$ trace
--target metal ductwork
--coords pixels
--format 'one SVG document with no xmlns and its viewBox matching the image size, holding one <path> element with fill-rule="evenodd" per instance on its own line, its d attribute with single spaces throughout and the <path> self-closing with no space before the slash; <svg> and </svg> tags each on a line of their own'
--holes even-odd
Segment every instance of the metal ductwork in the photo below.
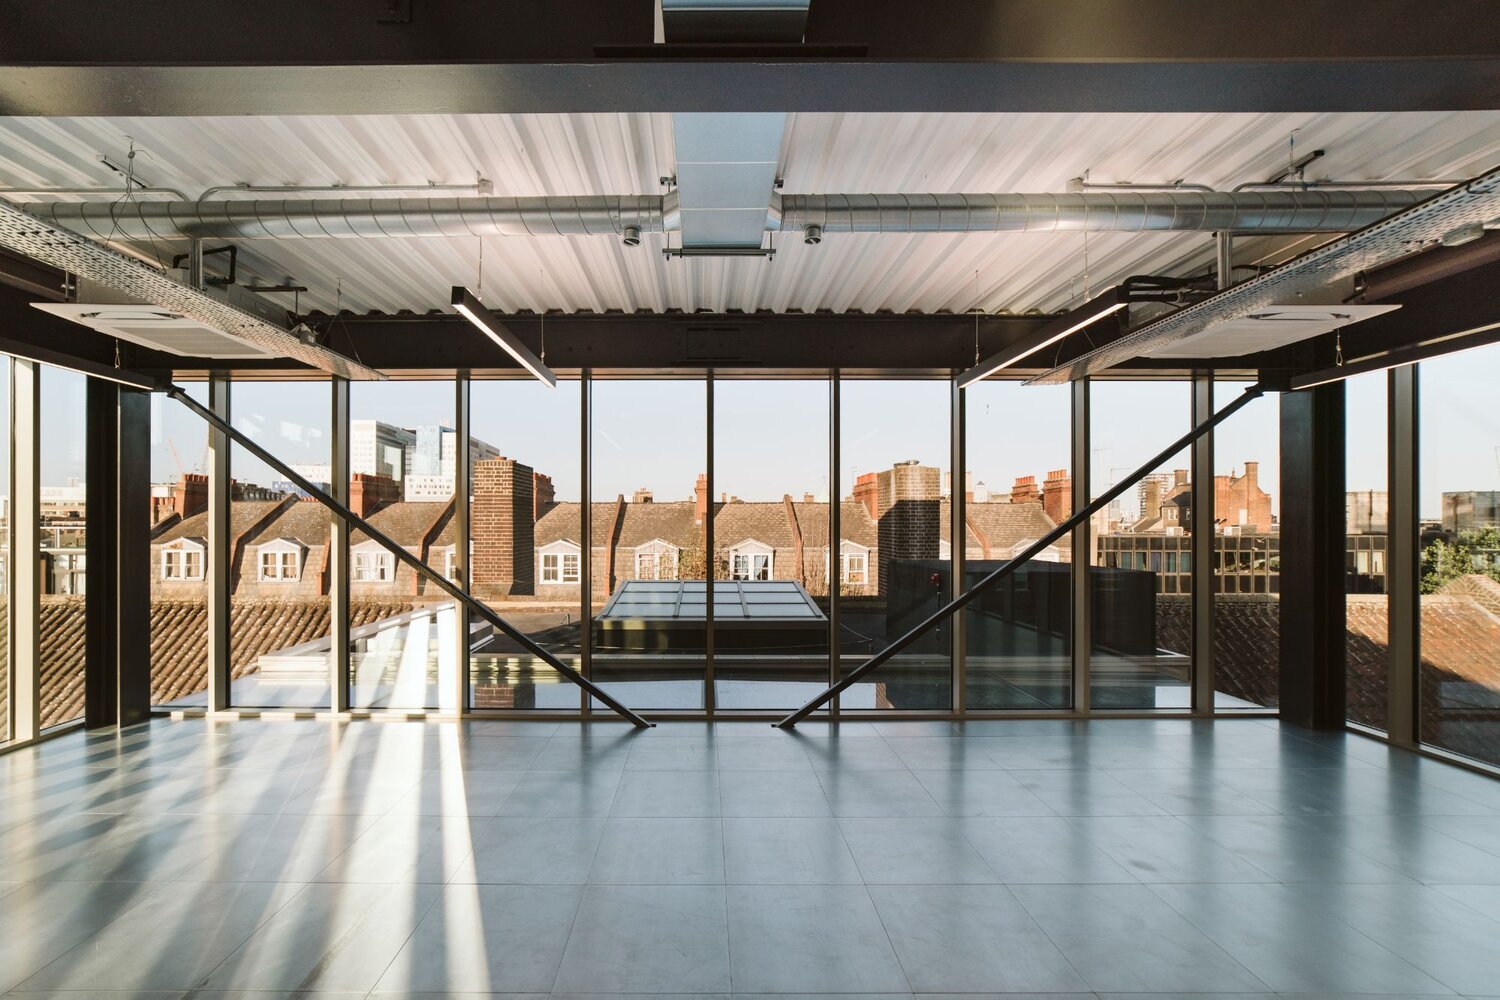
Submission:
<svg viewBox="0 0 1500 1000">
<path fill-rule="evenodd" d="M 29 204 L 26 208 L 40 218 L 102 240 L 118 239 L 137 240 L 199 237 L 235 239 L 416 238 L 519 236 L 621 236 L 627 226 L 643 232 L 661 232 L 665 198 L 653 196 L 509 197 L 438 198 L 190 201 L 184 202 L 107 202 Z"/>
<path fill-rule="evenodd" d="M 1431 194 L 1403 190 L 1372 191 L 1292 191 L 1225 193 L 1197 191 L 1122 191 L 1067 194 L 939 194 L 783 195 L 779 201 L 781 231 L 801 231 L 817 225 L 826 233 L 847 232 L 882 233 L 941 232 L 949 233 L 1090 231 L 1133 232 L 1161 231 L 1234 232 L 1345 232 L 1369 225 Z"/>
<path fill-rule="evenodd" d="M 785 195 L 773 198 L 764 224 L 769 231 L 800 233 L 815 225 L 824 233 L 1017 232 L 1148 232 L 1341 233 L 1360 229 L 1431 196 L 1431 191 L 1383 189 L 1366 191 L 1287 190 L 1228 193 L 1181 191 L 1056 194 L 901 194 Z M 103 240 L 206 238 L 226 239 L 413 238 L 578 235 L 621 236 L 628 226 L 643 232 L 678 231 L 683 214 L 675 192 L 664 197 L 653 195 L 510 198 L 441 198 L 139 202 L 31 203 L 26 209 L 42 219 Z"/>
</svg>

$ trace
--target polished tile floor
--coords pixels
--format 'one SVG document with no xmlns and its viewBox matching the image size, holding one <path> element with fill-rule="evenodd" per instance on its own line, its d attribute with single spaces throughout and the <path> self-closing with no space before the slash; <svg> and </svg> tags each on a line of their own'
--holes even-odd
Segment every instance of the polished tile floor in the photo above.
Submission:
<svg viewBox="0 0 1500 1000">
<path fill-rule="evenodd" d="M 642 734 L 611 724 L 159 721 L 123 735 L 77 735 L 0 757 L 0 993 L 9 996 L 556 995 L 963 994 L 1047 996 L 1500 996 L 1500 782 L 1343 734 L 1314 734 L 1250 719 L 1232 721 L 1142 720 L 810 725 L 790 735 L 762 724 L 666 725 Z"/>
</svg>

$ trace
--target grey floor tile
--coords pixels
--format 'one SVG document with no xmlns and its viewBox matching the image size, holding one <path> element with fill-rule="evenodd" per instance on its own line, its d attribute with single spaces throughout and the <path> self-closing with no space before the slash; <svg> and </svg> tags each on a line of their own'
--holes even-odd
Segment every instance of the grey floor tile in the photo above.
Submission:
<svg viewBox="0 0 1500 1000">
<path fill-rule="evenodd" d="M 1110 769 L 1108 773 L 1118 781 L 1172 815 L 1181 816 L 1242 816 L 1279 815 L 1275 809 L 1246 792 L 1217 781 L 1205 773 L 1189 769 L 1148 768 L 1144 769 Z"/>
<path fill-rule="evenodd" d="M 724 845 L 720 819 L 714 818 L 637 818 L 615 817 L 607 820 L 589 876 L 591 883 L 656 885 L 677 884 L 722 884 L 725 879 Z"/>
<path fill-rule="evenodd" d="M 1264 992 L 1270 989 L 1147 888 L 1140 885 L 1028 885 L 1010 887 L 1025 908 L 1090 987 L 1098 991 L 1145 993 L 1204 991 Z"/>
<path fill-rule="evenodd" d="M 846 818 L 839 821 L 847 842 L 865 882 L 872 884 L 915 884 L 994 883 L 1000 880 L 964 836 L 963 820 L 948 818 L 855 819 Z"/>
<path fill-rule="evenodd" d="M 1176 817 L 1168 816 L 1097 816 L 1075 818 L 1070 821 L 1093 842 L 1138 879 L 1150 883 L 1250 883 L 1274 881 L 1273 877 Z"/>
<path fill-rule="evenodd" d="M 607 817 L 613 805 L 621 777 L 621 770 L 591 770 L 551 771 L 534 769 L 525 774 L 500 809 L 500 816 L 551 817 Z"/>
<path fill-rule="evenodd" d="M 1044 769 L 1040 770 L 1016 770 L 1011 772 L 1026 789 L 1061 816 L 1105 816 L 1166 815 L 1166 810 L 1126 786 L 1107 772 L 1096 770 Z"/>
<path fill-rule="evenodd" d="M 8 893 L 0 910 L 0 991 L 14 987 L 149 898 L 161 886 L 127 882 L 92 883 L 80 882 L 36 882 L 25 884 Z"/>
<path fill-rule="evenodd" d="M 233 953 L 202 984 L 209 990 L 371 990 L 443 889 L 438 885 L 345 883 L 307 885 Z"/>
<path fill-rule="evenodd" d="M 917 737 L 891 740 L 887 743 L 907 767 L 913 770 L 929 770 L 960 769 L 973 772 L 980 771 L 999 770 L 1002 766 L 981 748 L 969 740 L 956 737 Z"/>
<path fill-rule="evenodd" d="M 820 771 L 819 779 L 834 815 L 841 817 L 935 817 L 943 815 L 943 810 L 909 770 L 847 770 L 841 769 Z"/>
<path fill-rule="evenodd" d="M 729 886 L 728 893 L 730 951 L 733 965 L 733 984 L 736 991 L 750 993 L 821 992 L 907 992 L 910 987 L 864 886 Z"/>
<path fill-rule="evenodd" d="M 871 886 L 869 892 L 913 990 L 920 993 L 1012 993 L 1065 992 L 1085 989 L 1087 985 L 1007 889 L 984 886 Z"/>
<path fill-rule="evenodd" d="M 348 848 L 314 876 L 316 882 L 424 883 L 443 883 L 456 876 L 470 860 L 475 837 L 473 824 L 483 821 L 394 813 L 382 817 L 352 841 Z"/>
<path fill-rule="evenodd" d="M 823 740 L 809 740 L 803 745 L 812 765 L 817 771 L 890 770 L 906 770 L 906 764 L 884 739 L 848 738 L 839 737 Z"/>
<path fill-rule="evenodd" d="M 622 776 L 610 815 L 617 817 L 716 817 L 720 815 L 719 774 L 712 770 L 674 771 L 627 771 Z"/>
<path fill-rule="evenodd" d="M 724 886 L 594 886 L 586 888 L 553 990 L 562 993 L 659 993 L 730 992 L 729 950 Z"/>
<path fill-rule="evenodd" d="M 718 768 L 722 771 L 793 771 L 810 772 L 812 768 L 811 761 L 803 745 L 788 738 L 770 740 L 760 739 L 727 740 L 718 742 L 715 748 L 715 757 Z"/>
<path fill-rule="evenodd" d="M 625 761 L 625 770 L 673 771 L 678 770 L 711 770 L 717 766 L 716 747 L 704 741 L 681 739 L 641 740 L 633 744 Z"/>
<path fill-rule="evenodd" d="M 847 846 L 840 825 L 832 818 L 726 818 L 723 822 L 725 880 L 731 884 L 859 884 L 863 877 Z"/>
<path fill-rule="evenodd" d="M 991 816 L 1053 816 L 1053 810 L 1028 790 L 1010 773 L 1000 770 L 973 770 L 955 768 L 939 770 L 914 770 L 913 774 L 948 816 L 976 817 Z"/>
<path fill-rule="evenodd" d="M 223 841 L 221 849 L 202 863 L 186 870 L 180 877 L 188 881 L 267 882 L 304 882 L 312 880 L 336 858 L 343 854 L 377 822 L 377 817 L 335 814 L 331 815 L 289 815 L 264 818 L 234 836 Z"/>
<path fill-rule="evenodd" d="M 1289 883 L 1395 883 L 1412 881 L 1394 870 L 1348 848 L 1337 830 L 1324 828 L 1316 819 L 1278 815 L 1274 816 L 1185 816 L 1183 822 L 1231 850 L 1278 881 Z"/>
<path fill-rule="evenodd" d="M 1084 832 L 1065 819 L 1054 817 L 1017 817 L 998 819 L 967 819 L 961 823 L 961 832 L 1001 881 L 1012 884 L 1133 883 L 1137 881 L 1133 875 L 1091 841 Z"/>
<path fill-rule="evenodd" d="M 445 888 L 380 979 L 375 990 L 407 994 L 426 991 L 516 993 L 551 991 L 582 894 L 581 886 L 452 885 Z"/>
<path fill-rule="evenodd" d="M 117 919 L 21 984 L 27 990 L 73 991 L 105 984 L 124 991 L 189 990 L 201 982 L 209 973 L 298 892 L 301 886 L 270 883 L 183 883 L 169 884 L 132 910 L 128 919 Z"/>
<path fill-rule="evenodd" d="M 1440 994 L 1444 986 L 1342 921 L 1328 918 L 1327 913 L 1307 909 L 1295 888 L 1278 885 L 1175 885 L 1154 887 L 1155 893 L 1260 979 L 1279 993 L 1312 993 L 1342 990 L 1354 993 L 1382 993 L 1392 991 Z"/>
<path fill-rule="evenodd" d="M 792 770 L 746 771 L 721 769 L 719 780 L 721 812 L 726 817 L 826 817 L 833 814 L 819 778 L 810 770 Z"/>
<path fill-rule="evenodd" d="M 454 882 L 546 884 L 582 884 L 586 882 L 604 831 L 605 820 L 601 818 L 561 817 L 498 817 L 475 826 L 472 858 L 453 878 Z"/>
<path fill-rule="evenodd" d="M 525 771 L 487 770 L 479 771 L 453 768 L 428 771 L 420 775 L 416 786 L 392 804 L 389 812 L 460 817 L 490 817 L 498 815 L 502 806 L 523 778 Z"/>
</svg>

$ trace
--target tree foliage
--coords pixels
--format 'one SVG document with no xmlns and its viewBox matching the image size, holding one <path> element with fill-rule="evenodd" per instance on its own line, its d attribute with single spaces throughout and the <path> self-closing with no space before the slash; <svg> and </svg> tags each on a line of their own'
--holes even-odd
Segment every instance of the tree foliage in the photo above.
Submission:
<svg viewBox="0 0 1500 1000">
<path fill-rule="evenodd" d="M 1421 570 L 1421 593 L 1432 594 L 1440 591 L 1448 584 L 1466 575 L 1484 575 L 1500 583 L 1500 527 L 1461 530 L 1453 539 L 1437 538 L 1423 550 Z"/>
</svg>

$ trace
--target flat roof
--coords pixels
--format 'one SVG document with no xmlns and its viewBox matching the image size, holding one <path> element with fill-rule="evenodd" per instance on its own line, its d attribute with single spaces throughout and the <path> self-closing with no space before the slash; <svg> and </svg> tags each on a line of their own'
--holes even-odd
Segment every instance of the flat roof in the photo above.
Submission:
<svg viewBox="0 0 1500 1000">
<path fill-rule="evenodd" d="M 714 581 L 714 623 L 786 622 L 826 622 L 826 617 L 805 589 L 795 581 Z M 706 585 L 704 581 L 637 581 L 623 582 L 598 616 L 597 621 L 655 621 L 702 622 L 706 619 Z"/>
</svg>

